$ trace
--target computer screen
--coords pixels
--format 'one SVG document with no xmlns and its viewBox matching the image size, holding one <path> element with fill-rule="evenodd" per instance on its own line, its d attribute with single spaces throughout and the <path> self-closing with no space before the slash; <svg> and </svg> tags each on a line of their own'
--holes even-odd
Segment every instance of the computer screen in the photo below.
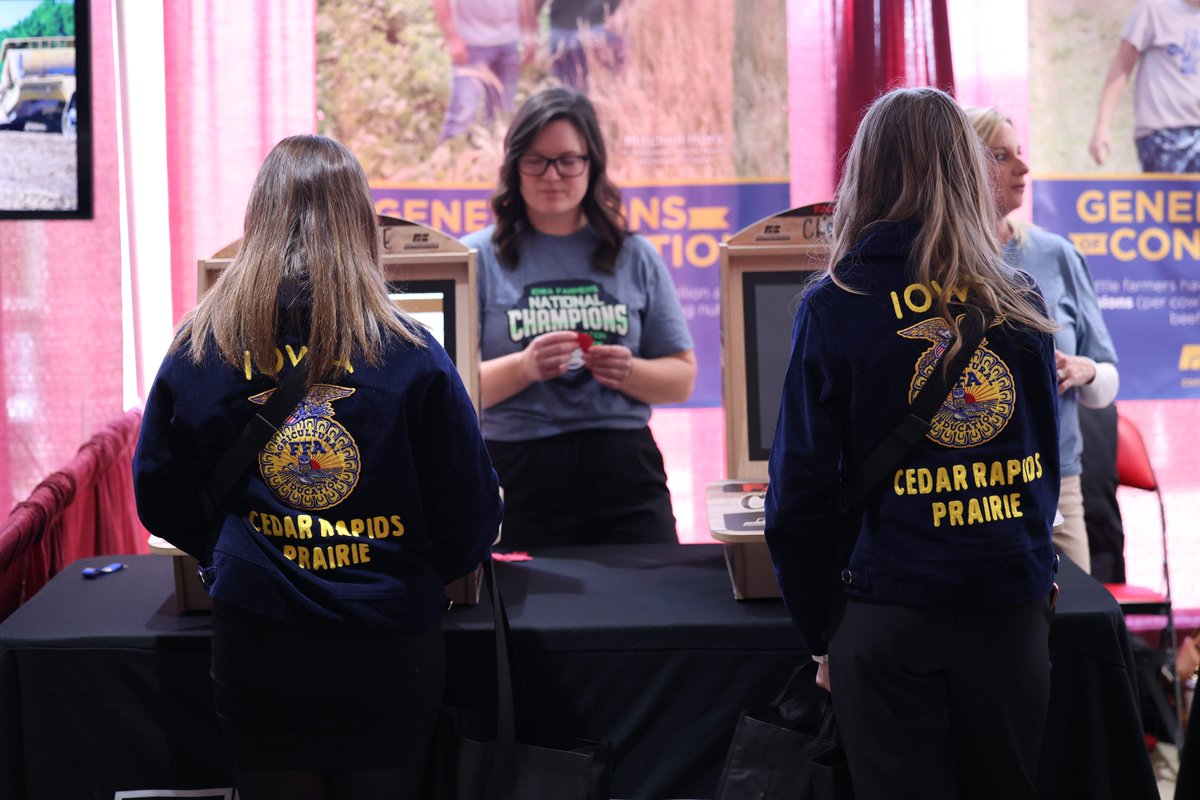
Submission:
<svg viewBox="0 0 1200 800">
<path fill-rule="evenodd" d="M 779 405 L 790 354 L 792 329 L 799 297 L 813 273 L 794 271 L 748 272 L 742 274 L 745 310 L 744 353 L 746 372 L 748 447 L 750 461 L 762 461 L 769 457 L 779 410 Z"/>
<path fill-rule="evenodd" d="M 743 229 L 721 245 L 721 272 L 723 381 L 726 434 L 726 480 L 764 482 L 791 348 L 791 333 L 800 295 L 819 269 L 824 268 L 832 206 L 828 202 L 787 210 Z"/>
<path fill-rule="evenodd" d="M 455 282 L 450 279 L 426 279 L 422 280 L 392 280 L 388 282 L 389 297 L 431 332 L 434 337 L 444 348 L 456 364 L 459 357 L 456 336 Z"/>
</svg>

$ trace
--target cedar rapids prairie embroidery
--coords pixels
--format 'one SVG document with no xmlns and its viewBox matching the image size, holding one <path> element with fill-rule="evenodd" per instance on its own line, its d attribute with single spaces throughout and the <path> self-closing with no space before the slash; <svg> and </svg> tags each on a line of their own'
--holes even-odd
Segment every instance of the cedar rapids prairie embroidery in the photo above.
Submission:
<svg viewBox="0 0 1200 800">
<path fill-rule="evenodd" d="M 933 527 L 973 525 L 1023 516 L 1021 492 L 1012 488 L 1041 479 L 1040 452 L 1021 458 L 946 466 L 899 469 L 894 476 L 893 489 L 898 496 L 934 496 L 1000 488 L 1001 491 L 963 499 L 934 500 L 929 504 Z M 935 414 L 927 438 L 948 448 L 969 448 L 986 443 L 998 436 L 1014 415 L 1016 399 L 1015 383 L 1011 370 L 995 352 L 988 349 L 984 338 L 959 379 Z M 935 316 L 897 332 L 899 336 L 912 339 L 924 339 L 933 343 L 918 356 L 909 390 L 909 403 L 915 398 L 939 364 L 951 340 L 951 332 L 943 319 Z"/>
</svg>

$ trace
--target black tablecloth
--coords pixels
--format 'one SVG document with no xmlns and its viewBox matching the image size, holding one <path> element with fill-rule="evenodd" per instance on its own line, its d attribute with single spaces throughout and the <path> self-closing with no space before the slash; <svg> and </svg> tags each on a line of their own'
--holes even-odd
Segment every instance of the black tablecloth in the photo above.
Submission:
<svg viewBox="0 0 1200 800">
<path fill-rule="evenodd" d="M 613 742 L 616 759 L 615 798 L 710 798 L 739 712 L 765 702 L 806 654 L 778 601 L 735 602 L 718 545 L 644 546 L 557 549 L 526 563 L 499 564 L 497 570 L 514 630 L 519 688 L 533 736 L 546 740 L 568 735 Z M 0 798 L 111 798 L 114 790 L 227 787 L 232 777 L 213 713 L 207 675 L 211 631 L 207 615 L 179 615 L 174 608 L 171 559 L 160 556 L 124 557 L 129 569 L 89 581 L 79 577 L 82 566 L 107 564 L 113 557 L 88 558 L 71 566 L 0 626 Z M 1065 587 L 1051 635 L 1054 677 L 1042 779 L 1046 797 L 1157 798 L 1154 780 L 1140 732 L 1127 636 L 1119 610 L 1103 588 L 1067 564 L 1060 580 Z M 456 608 L 445 616 L 449 667 L 447 700 L 460 705 L 486 704 L 492 690 L 490 609 L 486 600 L 476 608 Z"/>
</svg>

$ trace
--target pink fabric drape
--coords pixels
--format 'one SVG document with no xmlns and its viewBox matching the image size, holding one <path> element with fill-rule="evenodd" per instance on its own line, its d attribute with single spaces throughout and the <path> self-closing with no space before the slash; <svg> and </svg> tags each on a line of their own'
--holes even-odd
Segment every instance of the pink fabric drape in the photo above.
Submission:
<svg viewBox="0 0 1200 800">
<path fill-rule="evenodd" d="M 0 620 L 8 615 L 73 560 L 100 554 L 135 554 L 148 552 L 147 533 L 138 520 L 133 502 L 131 463 L 141 419 L 141 411 L 127 411 L 87 441 L 67 467 L 48 476 L 36 487 L 27 500 L 17 505 L 0 527 Z"/>
<path fill-rule="evenodd" d="M 835 169 L 838 158 L 835 142 L 834 108 L 829 100 L 834 94 L 836 83 L 836 42 L 834 35 L 838 0 L 788 0 L 787 9 L 788 43 L 788 80 L 791 205 L 796 207 L 832 199 L 835 187 Z"/>
<path fill-rule="evenodd" d="M 94 0 L 90 3 L 94 198 L 94 218 L 90 220 L 0 222 L 0 338 L 4 353 L 0 363 L 0 385 L 7 412 L 0 417 L 0 515 L 6 514 L 16 499 L 25 497 L 43 476 L 68 460 L 81 443 L 122 410 L 121 252 L 111 2 Z"/>
<path fill-rule="evenodd" d="M 950 13 L 946 3 L 962 0 L 897 0 L 891 3 L 874 0 L 788 0 L 789 85 L 792 203 L 794 207 L 832 198 L 843 159 L 865 109 L 881 92 L 896 86 L 933 85 L 954 93 L 955 78 L 951 55 Z"/>
<path fill-rule="evenodd" d="M 316 130 L 315 55 L 315 0 L 197 0 L 187 3 L 164 3 L 165 55 L 171 245 L 172 307 L 175 322 L 196 303 L 196 263 L 243 235 L 242 214 L 255 176 L 267 152 L 283 137 Z"/>
<path fill-rule="evenodd" d="M 900 2 L 879 2 L 875 0 L 840 0 L 840 15 L 837 40 L 839 45 L 835 100 L 836 114 L 836 148 L 839 158 L 848 150 L 863 114 L 872 101 L 884 91 L 901 86 L 933 86 L 954 93 L 954 83 L 946 0 L 904 0 Z"/>
<path fill-rule="evenodd" d="M 135 518 L 129 465 L 141 413 L 132 412 L 90 440 L 89 436 L 122 411 L 121 252 L 112 5 L 108 0 L 91 0 L 91 62 L 95 217 L 92 221 L 0 222 L 0 335 L 4 356 L 0 364 L 0 386 L 8 411 L 0 420 L 0 510 L 7 513 L 16 498 L 30 496 L 6 519 L 0 539 L 0 616 L 7 613 L 71 560 L 91 554 L 145 552 L 145 534 Z M 176 319 L 195 303 L 196 261 L 241 235 L 241 214 L 254 176 L 265 154 L 281 137 L 315 128 L 315 0 L 201 0 L 164 5 L 171 241 L 172 307 Z M 68 468 L 51 473 L 86 441 Z"/>
</svg>

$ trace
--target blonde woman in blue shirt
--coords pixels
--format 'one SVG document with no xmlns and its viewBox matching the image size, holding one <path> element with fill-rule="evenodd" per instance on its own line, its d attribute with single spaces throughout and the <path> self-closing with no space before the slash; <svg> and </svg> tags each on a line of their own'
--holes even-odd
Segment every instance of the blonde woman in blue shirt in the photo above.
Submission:
<svg viewBox="0 0 1200 800">
<path fill-rule="evenodd" d="M 1057 549 L 1090 573 L 1090 555 L 1080 481 L 1083 443 L 1078 416 L 1078 405 L 1099 409 L 1112 403 L 1118 391 L 1117 357 L 1096 298 L 1092 280 L 1084 257 L 1062 236 L 1010 219 L 1009 215 L 1023 203 L 1028 171 L 1011 121 L 995 108 L 967 107 L 968 118 L 991 154 L 989 170 L 997 211 L 996 234 L 1003 247 L 1005 261 L 1033 275 L 1060 329 L 1055 333 L 1059 400 L 1060 452 L 1062 475 L 1059 506 L 1064 522 L 1055 529 L 1054 539 Z"/>
</svg>

